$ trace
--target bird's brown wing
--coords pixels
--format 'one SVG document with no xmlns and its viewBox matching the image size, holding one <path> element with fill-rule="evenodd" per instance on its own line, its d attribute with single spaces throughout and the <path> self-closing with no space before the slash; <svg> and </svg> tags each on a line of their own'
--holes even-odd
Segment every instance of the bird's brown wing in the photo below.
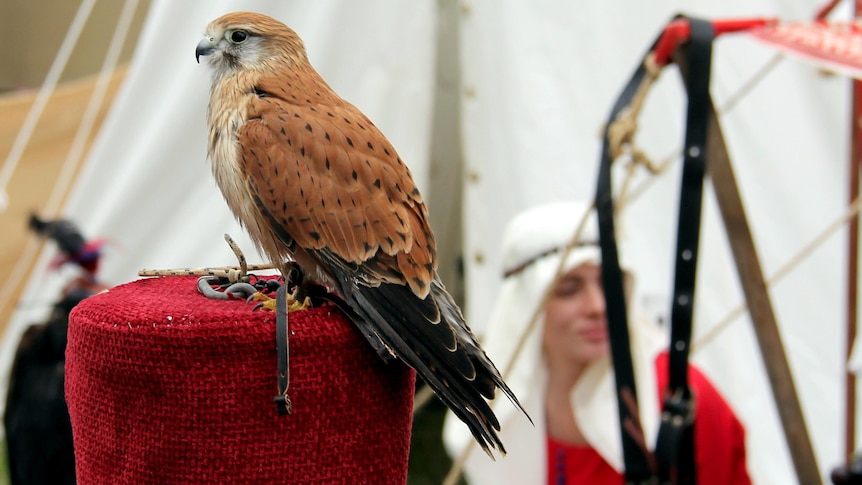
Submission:
<svg viewBox="0 0 862 485">
<path fill-rule="evenodd" d="M 374 125 L 351 104 L 293 103 L 262 92 L 254 102 L 247 123 L 239 130 L 240 168 L 247 177 L 249 189 L 266 219 L 282 242 L 298 245 L 333 276 L 336 292 L 345 300 L 347 313 L 380 355 L 395 355 L 416 370 L 459 417 L 465 421 L 484 450 L 494 447 L 505 452 L 498 436 L 499 424 L 485 399 L 492 399 L 498 387 L 520 406 L 468 328 L 459 309 L 436 276 L 435 243 L 426 218 L 426 208 L 408 170 L 389 143 Z"/>
<path fill-rule="evenodd" d="M 307 250 L 326 249 L 347 263 L 362 265 L 372 287 L 384 282 L 407 284 L 418 297 L 427 296 L 436 270 L 436 243 L 426 220 L 426 208 L 408 170 L 388 141 L 370 121 L 354 107 L 346 103 L 330 106 L 296 105 L 273 96 L 264 95 L 256 98 L 249 113 L 249 119 L 239 131 L 240 159 L 253 191 L 270 214 L 300 247 Z"/>
</svg>

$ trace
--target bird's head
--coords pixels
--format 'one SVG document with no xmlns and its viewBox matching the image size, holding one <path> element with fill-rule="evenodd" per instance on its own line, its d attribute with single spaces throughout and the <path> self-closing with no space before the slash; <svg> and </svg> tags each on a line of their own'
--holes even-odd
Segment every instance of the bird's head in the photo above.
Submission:
<svg viewBox="0 0 862 485">
<path fill-rule="evenodd" d="M 304 45 L 298 35 L 291 29 L 282 23 L 266 15 L 249 12 L 234 12 L 220 17 L 209 23 L 205 29 L 203 38 L 196 47 L 196 59 L 200 62 L 201 55 L 207 57 L 216 79 L 232 72 L 272 68 L 278 66 L 290 67 L 306 65 L 308 61 Z"/>
</svg>

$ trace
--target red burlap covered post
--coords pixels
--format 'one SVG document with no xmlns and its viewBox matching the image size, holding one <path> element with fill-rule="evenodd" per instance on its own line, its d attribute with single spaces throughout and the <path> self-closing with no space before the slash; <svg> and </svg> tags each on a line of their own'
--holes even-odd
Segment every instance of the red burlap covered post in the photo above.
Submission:
<svg viewBox="0 0 862 485">
<path fill-rule="evenodd" d="M 193 277 L 171 277 L 136 281 L 89 298 L 76 307 L 70 319 L 66 366 L 66 392 L 72 424 L 79 484 L 185 484 L 189 483 L 320 484 L 404 484 L 406 479 L 415 373 L 400 363 L 384 364 L 364 339 L 333 306 L 290 313 L 290 394 L 294 414 L 279 416 L 272 398 L 277 394 L 276 370 L 275 319 L 273 312 L 255 311 L 243 301 L 214 301 L 197 293 Z"/>
</svg>

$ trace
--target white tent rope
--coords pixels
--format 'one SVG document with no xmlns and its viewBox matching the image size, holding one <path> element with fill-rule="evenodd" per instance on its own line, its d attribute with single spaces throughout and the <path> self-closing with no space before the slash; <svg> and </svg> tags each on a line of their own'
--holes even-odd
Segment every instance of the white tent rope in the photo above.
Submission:
<svg viewBox="0 0 862 485">
<path fill-rule="evenodd" d="M 862 198 L 858 197 L 849 205 L 843 213 L 814 238 L 795 254 L 770 277 L 766 281 L 766 287 L 769 289 L 790 273 L 816 249 L 829 239 L 835 232 L 843 227 L 853 217 L 857 215 L 862 207 Z M 749 308 L 744 301 L 733 309 L 692 345 L 691 352 L 695 353 L 707 344 Z"/>
<path fill-rule="evenodd" d="M 716 113 L 719 118 L 730 111 L 765 78 L 767 74 L 773 70 L 785 57 L 782 53 L 778 53 L 767 62 L 750 78 L 744 83 L 730 96 L 726 99 L 722 106 L 716 108 Z M 662 159 L 661 163 L 643 163 L 642 165 L 648 168 L 651 174 L 658 175 L 665 171 L 672 163 L 678 160 L 682 152 L 682 148 L 678 147 Z M 655 177 L 647 178 L 637 186 L 627 192 L 620 194 L 620 200 L 619 205 L 626 206 L 644 192 L 649 186 L 654 181 Z"/>
<path fill-rule="evenodd" d="M 80 162 L 86 142 L 95 124 L 95 120 L 105 97 L 112 74 L 117 64 L 138 4 L 138 0 L 127 0 L 121 13 L 103 65 L 87 107 L 47 205 L 45 213 L 55 216 L 71 181 L 71 177 Z M 19 139 L 23 140 L 21 152 L 32 134 L 34 128 L 57 82 L 57 77 L 49 73 L 48 78 L 55 77 L 50 83 L 46 80 L 36 102 L 28 115 L 27 122 L 32 118 L 33 126 L 20 130 Z M 34 235 L 30 235 L 11 275 L 23 275 L 31 265 L 41 245 L 41 240 Z M 15 293 L 20 281 L 14 277 L 7 279 L 0 292 L 0 308 L 4 308 Z M 20 158 L 20 152 L 11 166 L 8 160 L 0 177 L 0 189 L 3 193 L 2 210 L 6 208 L 5 190 L 12 173 Z M 66 40 L 72 38 L 76 41 L 81 29 L 77 26 L 78 18 L 82 18 L 81 25 L 85 24 L 95 0 L 82 2 L 82 9 L 88 3 L 86 14 L 82 14 L 80 9 Z M 62 70 L 75 43 L 67 48 L 65 40 L 61 49 L 70 51 L 62 55 L 63 59 L 62 63 L 55 61 L 55 65 L 61 64 L 58 73 Z M 35 109 L 44 91 L 44 102 Z M 9 174 L 5 179 L 1 177 L 7 170 Z M 74 26 L 76 35 L 71 35 Z M 62 57 L 59 51 L 57 58 Z"/>
<path fill-rule="evenodd" d="M 766 75 L 774 69 L 785 58 L 784 53 L 777 53 L 766 63 L 734 93 L 726 99 L 723 105 L 716 110 L 719 116 L 733 109 L 739 101 L 743 99 L 752 89 L 764 79 Z"/>
<path fill-rule="evenodd" d="M 40 118 L 78 41 L 81 33 L 89 17 L 96 0 L 83 0 L 72 22 L 32 106 L 17 136 L 0 172 L 0 211 L 4 211 L 8 208 L 9 204 L 7 187 Z"/>
<path fill-rule="evenodd" d="M 56 215 L 72 181 L 73 176 L 83 157 L 87 142 L 92 132 L 101 107 L 104 101 L 112 76 L 116 69 L 138 4 L 138 0 L 126 0 L 121 12 L 99 75 L 77 131 L 51 195 L 46 204 L 45 213 Z"/>
</svg>

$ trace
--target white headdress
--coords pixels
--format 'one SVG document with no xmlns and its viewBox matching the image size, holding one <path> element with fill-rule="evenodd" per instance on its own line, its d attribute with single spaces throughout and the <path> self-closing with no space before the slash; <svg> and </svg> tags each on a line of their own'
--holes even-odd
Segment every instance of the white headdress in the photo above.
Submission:
<svg viewBox="0 0 862 485">
<path fill-rule="evenodd" d="M 494 464 L 482 453 L 472 455 L 465 466 L 471 484 L 492 483 L 488 476 L 510 479 L 515 475 L 526 481 L 510 481 L 506 483 L 531 483 L 544 476 L 545 463 L 544 389 L 546 376 L 542 358 L 541 331 L 544 321 L 543 301 L 546 292 L 558 274 L 586 263 L 600 264 L 601 259 L 595 214 L 585 204 L 568 202 L 543 205 L 520 213 L 511 220 L 503 236 L 503 261 L 505 277 L 489 317 L 482 345 L 535 422 L 535 428 L 504 398 L 495 400 L 493 406 L 501 423 L 501 437 L 510 455 Z M 612 365 L 609 356 L 593 363 L 585 370 L 572 393 L 573 410 L 578 425 L 588 442 L 616 469 L 622 470 L 623 466 Z M 641 419 L 648 444 L 654 442 L 658 424 L 658 403 L 653 360 L 662 344 L 660 333 L 651 322 L 642 322 L 629 310 L 629 328 Z M 470 440 L 469 432 L 457 426 L 456 420 L 448 419 L 443 439 L 453 456 L 457 456 Z M 565 252 L 580 227 L 576 243 Z M 565 260 L 561 267 L 560 261 L 565 253 Z"/>
</svg>

